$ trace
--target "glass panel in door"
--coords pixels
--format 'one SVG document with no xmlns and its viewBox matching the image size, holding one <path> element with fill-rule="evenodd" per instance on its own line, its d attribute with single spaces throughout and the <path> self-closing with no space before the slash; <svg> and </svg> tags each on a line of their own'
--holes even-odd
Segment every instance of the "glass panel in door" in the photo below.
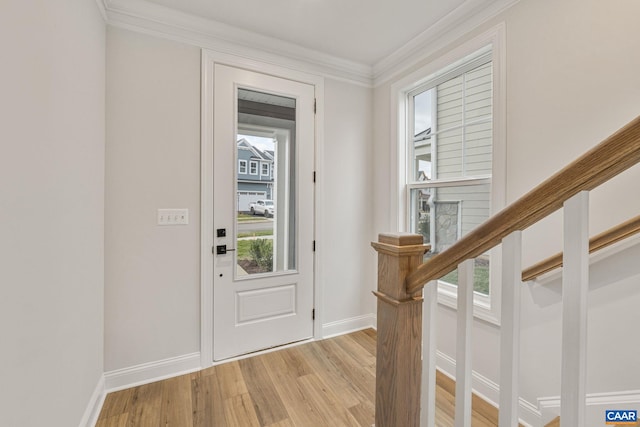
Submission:
<svg viewBox="0 0 640 427">
<path fill-rule="evenodd" d="M 236 161 L 237 179 L 235 184 L 237 197 L 236 210 L 236 279 L 259 274 L 265 275 L 296 270 L 296 184 L 295 180 L 296 172 L 296 99 L 249 89 L 239 88 L 237 94 L 238 118 L 236 144 Z"/>
</svg>

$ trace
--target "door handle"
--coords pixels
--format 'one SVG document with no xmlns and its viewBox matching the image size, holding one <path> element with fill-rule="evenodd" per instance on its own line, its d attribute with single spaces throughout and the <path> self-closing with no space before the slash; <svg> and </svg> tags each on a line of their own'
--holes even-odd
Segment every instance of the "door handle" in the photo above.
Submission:
<svg viewBox="0 0 640 427">
<path fill-rule="evenodd" d="M 234 251 L 237 249 L 228 249 L 226 245 L 217 245 L 216 248 L 216 255 L 222 255 L 227 253 L 228 252 Z"/>
</svg>

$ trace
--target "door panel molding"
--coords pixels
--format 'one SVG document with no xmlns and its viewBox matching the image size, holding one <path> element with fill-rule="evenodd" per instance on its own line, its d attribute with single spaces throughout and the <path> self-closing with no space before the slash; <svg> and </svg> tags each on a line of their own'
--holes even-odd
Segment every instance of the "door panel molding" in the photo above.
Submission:
<svg viewBox="0 0 640 427">
<path fill-rule="evenodd" d="M 324 200 L 322 177 L 323 142 L 324 132 L 324 77 L 309 74 L 223 53 L 203 50 L 201 68 L 201 252 L 201 366 L 205 368 L 213 365 L 213 299 L 214 257 L 212 250 L 214 244 L 213 205 L 213 166 L 214 68 L 217 63 L 312 85 L 315 89 L 316 104 L 315 127 L 315 165 L 314 170 L 320 173 L 315 185 L 314 236 L 322 236 L 323 219 L 317 215 L 317 206 L 323 206 Z M 321 258 L 322 246 L 320 243 L 314 255 L 314 305 L 316 312 L 313 334 L 314 339 L 322 338 L 322 297 L 323 283 L 322 264 L 316 261 Z"/>
</svg>

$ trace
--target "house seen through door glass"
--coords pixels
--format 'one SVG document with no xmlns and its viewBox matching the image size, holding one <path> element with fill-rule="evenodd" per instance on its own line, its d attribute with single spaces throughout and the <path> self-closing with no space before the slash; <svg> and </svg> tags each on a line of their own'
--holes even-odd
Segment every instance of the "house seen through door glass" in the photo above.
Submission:
<svg viewBox="0 0 640 427">
<path fill-rule="evenodd" d="M 240 279 L 253 275 L 291 271 L 296 269 L 296 251 L 295 178 L 296 174 L 295 137 L 296 100 L 292 98 L 241 88 L 238 91 L 238 116 L 236 146 L 236 216 L 237 220 L 236 231 L 236 258 L 237 264 L 236 277 Z"/>
</svg>

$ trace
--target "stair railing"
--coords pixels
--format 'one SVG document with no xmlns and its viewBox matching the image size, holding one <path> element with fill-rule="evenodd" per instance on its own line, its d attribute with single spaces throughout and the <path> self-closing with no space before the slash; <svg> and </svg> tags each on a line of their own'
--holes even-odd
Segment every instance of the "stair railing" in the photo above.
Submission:
<svg viewBox="0 0 640 427">
<path fill-rule="evenodd" d="M 640 215 L 639 215 L 599 234 L 593 237 L 589 241 L 589 253 L 593 253 L 626 239 L 636 234 L 640 233 Z M 533 280 L 545 274 L 563 266 L 563 253 L 560 252 L 537 263 L 529 267 L 522 272 L 522 282 Z"/>
<path fill-rule="evenodd" d="M 561 417 L 563 426 L 583 426 L 586 400 L 586 340 L 589 244 L 588 229 L 588 192 L 640 162 L 640 116 L 509 206 L 496 214 L 447 249 L 423 263 L 423 255 L 429 247 L 422 244 L 422 236 L 411 234 L 380 234 L 378 242 L 371 243 L 378 253 L 378 312 L 377 372 L 376 381 L 376 427 L 419 427 L 422 407 L 423 426 L 434 426 L 435 407 L 435 321 L 437 280 L 455 269 L 459 269 L 456 365 L 456 426 L 471 426 L 471 329 L 473 317 L 473 259 L 502 243 L 502 282 L 499 426 L 518 426 L 518 395 L 520 308 L 520 290 L 522 282 L 521 253 L 521 232 L 559 209 L 564 207 L 564 235 L 562 316 Z M 423 315 L 423 286 L 426 290 Z"/>
</svg>

